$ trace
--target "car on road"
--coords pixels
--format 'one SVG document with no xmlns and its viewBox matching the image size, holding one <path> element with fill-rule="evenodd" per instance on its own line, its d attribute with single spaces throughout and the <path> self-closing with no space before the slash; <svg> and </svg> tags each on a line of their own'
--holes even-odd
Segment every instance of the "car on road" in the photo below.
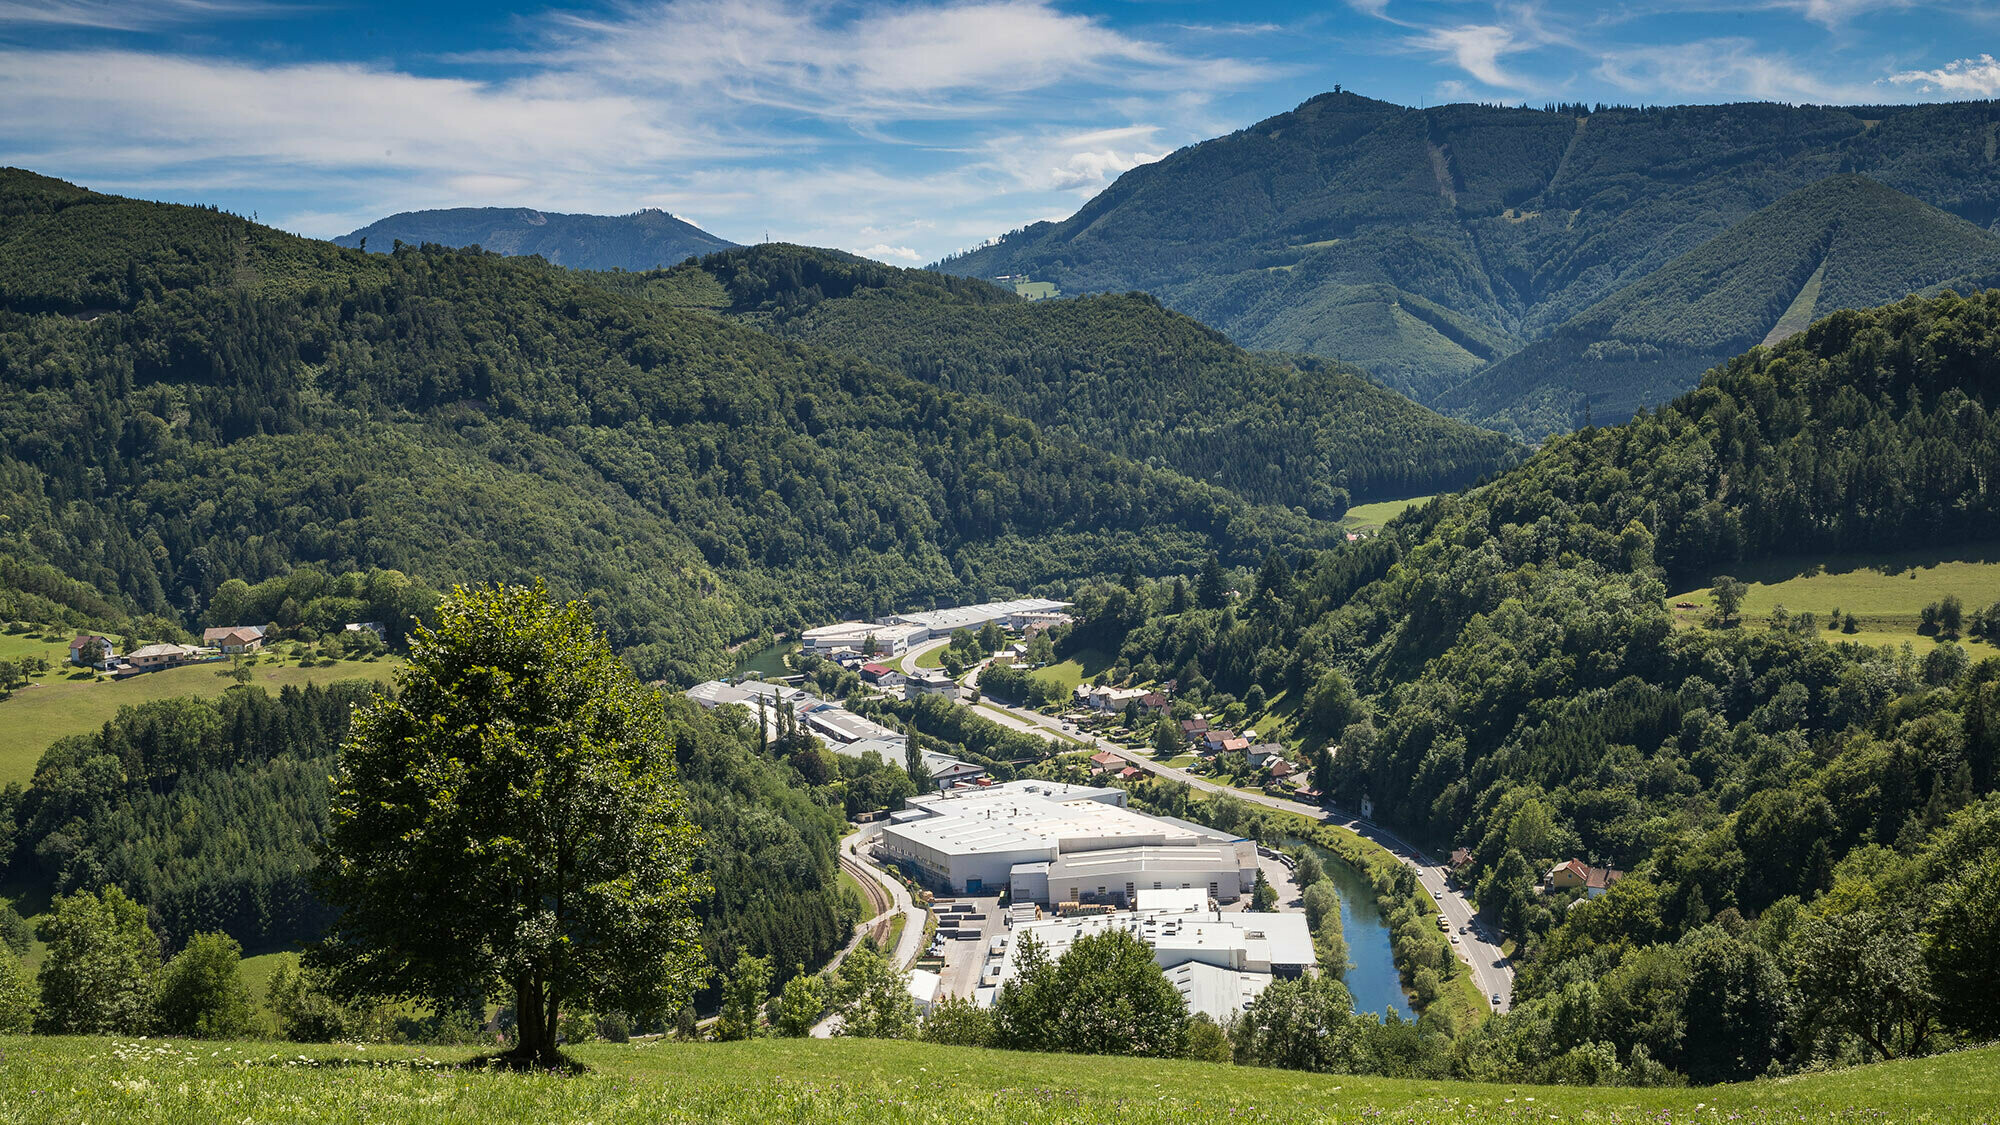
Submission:
<svg viewBox="0 0 2000 1125">
<path fill-rule="evenodd" d="M 1491 997 L 1491 1002 L 1496 1008 L 1502 1004 L 1502 998 L 1500 994 L 1494 993 Z"/>
<path fill-rule="evenodd" d="M 1449 939 L 1452 945 L 1459 945 L 1461 941 L 1460 937 L 1456 934 L 1452 934 Z"/>
</svg>

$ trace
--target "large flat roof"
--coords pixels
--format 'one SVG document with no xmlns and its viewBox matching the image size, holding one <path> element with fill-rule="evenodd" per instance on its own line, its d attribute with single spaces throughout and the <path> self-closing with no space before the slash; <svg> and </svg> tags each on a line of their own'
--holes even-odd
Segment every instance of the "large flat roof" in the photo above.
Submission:
<svg viewBox="0 0 2000 1125">
<path fill-rule="evenodd" d="M 965 627 L 975 627 L 1019 613 L 1045 613 L 1067 608 L 1070 603 L 1047 599 L 1029 598 L 978 604 L 946 609 L 923 611 L 894 615 L 890 620 L 923 626 L 934 632 L 947 631 Z"/>
<path fill-rule="evenodd" d="M 887 829 L 909 842 L 952 856 L 1033 849 L 1072 851 L 1107 841 L 1156 844 L 1171 840 L 1195 843 L 1192 833 L 1135 810 L 1101 800 L 1101 796 L 1119 791 L 1036 782 L 1016 782 L 962 794 L 911 802 L 934 814 Z"/>
</svg>

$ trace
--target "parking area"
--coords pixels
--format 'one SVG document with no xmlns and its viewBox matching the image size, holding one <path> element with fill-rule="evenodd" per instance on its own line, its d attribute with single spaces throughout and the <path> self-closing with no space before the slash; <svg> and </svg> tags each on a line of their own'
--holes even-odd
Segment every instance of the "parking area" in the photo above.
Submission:
<svg viewBox="0 0 2000 1125">
<path fill-rule="evenodd" d="M 932 907 L 938 918 L 938 935 L 932 946 L 942 954 L 941 987 L 943 994 L 971 998 L 984 981 L 989 964 L 997 964 L 998 958 L 992 955 L 994 939 L 1008 936 L 1009 928 L 997 896 L 961 896 L 939 899 Z"/>
</svg>

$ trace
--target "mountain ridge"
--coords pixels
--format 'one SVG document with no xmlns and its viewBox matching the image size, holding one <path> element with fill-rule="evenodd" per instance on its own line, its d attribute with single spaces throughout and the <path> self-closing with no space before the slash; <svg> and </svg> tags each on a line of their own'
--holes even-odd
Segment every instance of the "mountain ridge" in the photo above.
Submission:
<svg viewBox="0 0 2000 1125">
<path fill-rule="evenodd" d="M 467 207 L 400 212 L 330 240 L 337 245 L 357 249 L 372 240 L 376 251 L 387 252 L 398 241 L 414 245 L 434 243 L 460 249 L 472 245 L 510 256 L 539 255 L 553 264 L 576 268 L 640 270 L 675 264 L 687 258 L 736 246 L 664 210 L 649 208 L 617 216 L 543 211 L 525 207 Z"/>
</svg>

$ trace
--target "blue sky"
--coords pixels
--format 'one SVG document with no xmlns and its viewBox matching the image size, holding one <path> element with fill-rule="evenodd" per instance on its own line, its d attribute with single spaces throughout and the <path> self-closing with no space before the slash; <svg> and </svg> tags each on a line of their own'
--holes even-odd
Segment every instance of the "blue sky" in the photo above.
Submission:
<svg viewBox="0 0 2000 1125">
<path fill-rule="evenodd" d="M 215 0 L 0 0 L 0 160 L 118 193 L 219 205 L 310 236 L 333 236 L 395 211 L 455 205 L 515 205 L 610 214 L 661 206 L 737 242 L 773 238 L 850 249 L 904 265 L 925 262 L 1037 219 L 1065 216 L 1127 169 L 1187 144 L 1244 126 L 1335 86 L 1406 105 L 1446 101 L 1671 103 L 1746 100 L 1856 104 L 2000 96 L 2000 3 L 1908 0 L 1656 0 L 1633 3 L 1340 0 L 1318 3 L 1215 3 L 1204 0 L 976 0 L 964 3 L 629 0 L 548 4 Z"/>
</svg>

